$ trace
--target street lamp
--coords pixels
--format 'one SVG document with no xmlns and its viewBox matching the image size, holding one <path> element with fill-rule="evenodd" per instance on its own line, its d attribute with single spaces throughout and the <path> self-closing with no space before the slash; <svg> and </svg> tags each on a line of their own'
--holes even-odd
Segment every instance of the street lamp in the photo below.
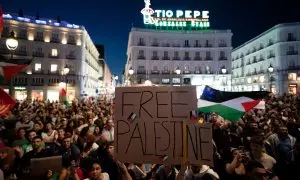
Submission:
<svg viewBox="0 0 300 180">
<path fill-rule="evenodd" d="M 15 36 L 15 33 L 12 31 L 10 35 L 6 40 L 6 45 L 8 49 L 11 53 L 11 59 L 13 59 L 13 51 L 15 51 L 17 49 L 18 45 L 18 41 Z"/>
<path fill-rule="evenodd" d="M 223 66 L 221 70 L 222 74 L 226 74 L 227 72 L 226 68 L 224 67 Z"/>
<path fill-rule="evenodd" d="M 134 74 L 134 70 L 131 68 L 133 67 L 131 67 L 128 72 L 130 74 L 128 75 L 133 75 Z"/>
<path fill-rule="evenodd" d="M 272 92 L 272 81 L 271 83 L 272 78 L 271 73 L 273 73 L 274 69 L 271 64 L 268 69 L 269 75 L 269 80 L 270 86 L 269 84 L 270 88 L 269 86 L 269 91 Z"/>
<path fill-rule="evenodd" d="M 181 74 L 181 71 L 178 66 L 177 69 L 175 71 L 176 74 L 179 75 Z"/>
<path fill-rule="evenodd" d="M 68 74 L 70 70 L 68 66 L 66 65 L 63 70 L 65 76 L 66 75 Z"/>
</svg>

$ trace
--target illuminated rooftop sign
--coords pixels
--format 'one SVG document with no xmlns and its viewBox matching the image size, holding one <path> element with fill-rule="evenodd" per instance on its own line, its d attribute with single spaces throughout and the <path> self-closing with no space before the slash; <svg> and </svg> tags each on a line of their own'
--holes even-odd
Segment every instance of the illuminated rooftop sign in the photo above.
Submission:
<svg viewBox="0 0 300 180">
<path fill-rule="evenodd" d="M 43 19 L 36 19 L 33 17 L 26 16 L 26 17 L 13 16 L 10 14 L 4 14 L 1 16 L 5 19 L 15 20 L 30 23 L 34 23 L 38 24 L 54 26 L 59 27 L 64 27 L 78 29 L 81 27 L 78 25 L 72 24 L 66 23 L 68 22 L 63 21 L 60 23 L 53 20 Z"/>
<path fill-rule="evenodd" d="M 153 25 L 159 27 L 176 27 L 203 28 L 208 28 L 210 27 L 209 18 L 209 11 L 201 11 L 193 10 L 195 11 L 187 10 L 178 10 L 174 11 L 170 10 L 154 10 L 150 7 L 151 3 L 150 0 L 144 0 L 145 4 L 145 8 L 140 11 L 143 15 L 144 20 L 144 24 L 149 25 Z"/>
</svg>

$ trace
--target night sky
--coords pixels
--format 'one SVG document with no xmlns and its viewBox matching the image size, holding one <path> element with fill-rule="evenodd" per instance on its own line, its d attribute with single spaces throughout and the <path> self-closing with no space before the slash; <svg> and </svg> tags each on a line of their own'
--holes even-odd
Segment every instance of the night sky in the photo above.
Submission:
<svg viewBox="0 0 300 180">
<path fill-rule="evenodd" d="M 23 9 L 24 14 L 34 16 L 39 12 L 40 17 L 55 19 L 59 15 L 62 20 L 79 25 L 84 25 L 95 43 L 104 44 L 106 49 L 106 60 L 112 72 L 117 74 L 121 74 L 126 62 L 126 52 L 129 32 L 132 26 L 137 27 L 143 27 L 143 20 L 140 11 L 144 6 L 144 0 L 2 0 L 4 12 L 18 13 L 19 9 Z M 206 10 L 210 11 L 210 15 L 211 29 L 231 29 L 233 33 L 233 46 L 235 47 L 252 38 L 275 25 L 279 23 L 290 22 L 300 22 L 300 0 L 151 0 L 153 9 L 169 9 L 174 10 L 179 9 L 183 10 L 187 9 L 192 10 Z"/>
</svg>

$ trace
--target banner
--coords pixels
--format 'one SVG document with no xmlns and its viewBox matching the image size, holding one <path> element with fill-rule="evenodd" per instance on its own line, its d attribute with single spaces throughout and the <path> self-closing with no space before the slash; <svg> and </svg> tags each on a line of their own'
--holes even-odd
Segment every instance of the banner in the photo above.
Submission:
<svg viewBox="0 0 300 180">
<path fill-rule="evenodd" d="M 115 109 L 115 152 L 118 160 L 129 163 L 180 164 L 184 157 L 193 164 L 200 164 L 213 165 L 212 129 L 211 124 L 200 125 L 196 122 L 191 120 L 190 115 L 197 107 L 196 87 L 192 86 L 172 87 L 151 87 L 120 87 L 116 88 Z"/>
</svg>

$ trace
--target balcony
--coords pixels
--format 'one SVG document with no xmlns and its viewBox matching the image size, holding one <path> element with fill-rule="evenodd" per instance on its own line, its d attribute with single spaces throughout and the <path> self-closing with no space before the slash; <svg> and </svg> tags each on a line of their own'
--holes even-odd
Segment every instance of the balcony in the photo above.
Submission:
<svg viewBox="0 0 300 180">
<path fill-rule="evenodd" d="M 34 40 L 37 41 L 44 41 L 44 37 L 42 36 L 35 36 Z"/>
<path fill-rule="evenodd" d="M 191 60 L 191 58 L 186 56 L 185 58 L 184 56 L 184 60 Z"/>
<path fill-rule="evenodd" d="M 294 71 L 295 70 L 300 70 L 300 66 L 288 66 L 288 70 Z"/>
<path fill-rule="evenodd" d="M 138 41 L 138 46 L 145 46 L 145 42 L 140 41 L 139 43 Z"/>
<path fill-rule="evenodd" d="M 194 59 L 195 61 L 199 61 L 203 59 L 199 56 L 195 56 Z"/>
<path fill-rule="evenodd" d="M 180 57 L 173 57 L 173 60 L 181 60 Z"/>
<path fill-rule="evenodd" d="M 164 70 L 160 73 L 165 75 L 170 74 L 170 71 L 168 70 Z"/>
<path fill-rule="evenodd" d="M 180 44 L 172 44 L 173 47 L 181 47 Z"/>
<path fill-rule="evenodd" d="M 269 54 L 267 57 L 268 59 L 273 58 L 275 58 L 275 55 L 273 54 Z"/>
<path fill-rule="evenodd" d="M 48 74 L 55 75 L 59 75 L 59 71 L 58 70 L 54 71 L 48 70 Z"/>
<path fill-rule="evenodd" d="M 158 47 L 160 45 L 157 43 L 152 43 L 153 48 L 154 47 Z"/>
<path fill-rule="evenodd" d="M 191 46 L 187 44 L 183 46 L 187 48 Z"/>
<path fill-rule="evenodd" d="M 146 74 L 146 70 L 137 70 L 137 74 Z"/>
<path fill-rule="evenodd" d="M 5 48 L 1 48 L 0 51 L 1 54 L 10 54 L 10 52 L 6 47 L 5 45 Z"/>
<path fill-rule="evenodd" d="M 219 57 L 219 61 L 227 61 L 228 60 L 227 57 L 221 57 L 223 56 Z"/>
<path fill-rule="evenodd" d="M 205 47 L 210 48 L 214 46 L 211 44 L 205 44 Z"/>
<path fill-rule="evenodd" d="M 170 58 L 166 56 L 161 59 L 163 60 L 170 60 Z"/>
<path fill-rule="evenodd" d="M 33 52 L 32 56 L 35 57 L 44 57 L 44 53 L 40 52 Z"/>
<path fill-rule="evenodd" d="M 18 39 L 27 40 L 27 34 L 20 34 L 18 37 Z"/>
<path fill-rule="evenodd" d="M 261 58 L 260 56 L 259 61 L 264 61 L 265 60 L 262 56 Z"/>
<path fill-rule="evenodd" d="M 31 73 L 34 74 L 40 74 L 38 75 L 44 74 L 44 70 L 40 69 L 41 70 L 35 70 Z"/>
<path fill-rule="evenodd" d="M 202 47 L 202 45 L 200 44 L 195 44 L 194 46 L 195 48 Z"/>
<path fill-rule="evenodd" d="M 203 73 L 199 70 L 195 71 L 194 70 L 194 74 L 201 74 Z"/>
<path fill-rule="evenodd" d="M 227 44 L 223 43 L 219 44 L 219 47 L 227 47 Z"/>
<path fill-rule="evenodd" d="M 297 39 L 295 37 L 291 36 L 287 38 L 287 41 L 297 41 Z"/>
<path fill-rule="evenodd" d="M 170 44 L 168 43 L 164 43 L 163 42 L 162 47 L 170 47 Z"/>
<path fill-rule="evenodd" d="M 191 74 L 191 71 L 187 70 L 183 71 L 183 74 Z"/>
<path fill-rule="evenodd" d="M 159 57 L 157 56 L 152 56 L 151 60 L 159 60 Z"/>
<path fill-rule="evenodd" d="M 68 59 L 72 60 L 76 59 L 76 56 L 73 54 L 68 54 L 67 56 L 66 54 L 66 59 Z"/>
<path fill-rule="evenodd" d="M 253 59 L 252 64 L 255 63 L 259 62 L 255 59 Z"/>
<path fill-rule="evenodd" d="M 76 45 L 76 41 L 72 39 L 72 40 L 69 39 L 67 43 L 68 44 L 72 45 Z"/>
<path fill-rule="evenodd" d="M 48 57 L 51 58 L 59 58 L 59 56 L 58 55 L 54 56 L 51 54 L 49 54 Z"/>
<path fill-rule="evenodd" d="M 288 51 L 287 50 L 286 55 L 298 55 L 298 51 L 292 50 L 294 51 Z"/>
<path fill-rule="evenodd" d="M 151 70 L 151 74 L 159 74 L 161 73 L 157 70 Z"/>
<path fill-rule="evenodd" d="M 250 65 L 252 63 L 249 61 L 245 63 L 247 64 L 245 65 Z"/>
<path fill-rule="evenodd" d="M 268 46 L 270 46 L 274 44 L 273 41 L 269 41 Z"/>
<path fill-rule="evenodd" d="M 49 42 L 54 43 L 60 43 L 59 39 L 57 38 L 51 38 L 51 41 Z"/>
<path fill-rule="evenodd" d="M 205 57 L 205 61 L 212 61 L 213 60 L 212 57 Z"/>
<path fill-rule="evenodd" d="M 17 55 L 22 56 L 27 56 L 27 52 L 25 51 L 17 51 L 13 54 Z"/>
<path fill-rule="evenodd" d="M 139 57 L 138 55 L 138 60 L 145 60 L 145 56 L 140 55 Z"/>
</svg>

